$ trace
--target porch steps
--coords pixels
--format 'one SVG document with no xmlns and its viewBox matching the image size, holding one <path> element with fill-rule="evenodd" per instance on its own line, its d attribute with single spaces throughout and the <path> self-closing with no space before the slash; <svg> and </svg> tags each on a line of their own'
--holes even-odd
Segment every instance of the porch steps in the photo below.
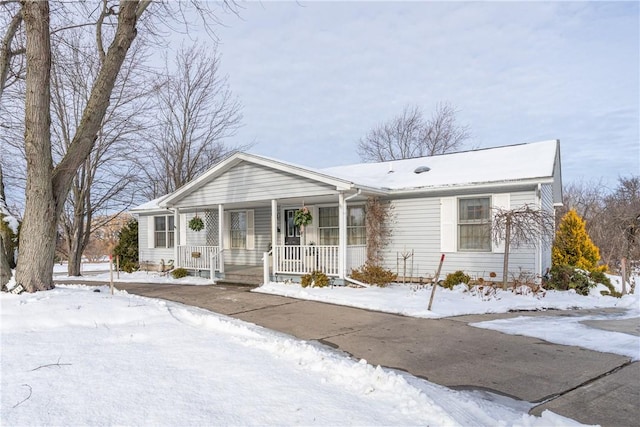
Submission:
<svg viewBox="0 0 640 427">
<path fill-rule="evenodd" d="M 226 271 L 224 279 L 219 279 L 215 282 L 218 284 L 226 284 L 230 285 L 232 284 L 257 286 L 262 284 L 263 280 L 263 275 L 261 269 L 254 269 L 250 270 Z"/>
</svg>

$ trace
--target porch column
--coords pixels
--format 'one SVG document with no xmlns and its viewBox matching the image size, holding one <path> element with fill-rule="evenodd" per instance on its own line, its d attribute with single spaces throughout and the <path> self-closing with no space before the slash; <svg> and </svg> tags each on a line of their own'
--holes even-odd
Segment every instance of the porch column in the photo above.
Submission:
<svg viewBox="0 0 640 427">
<path fill-rule="evenodd" d="M 346 264 L 347 246 L 347 209 L 346 204 L 345 197 L 343 193 L 339 193 L 339 247 L 338 252 L 339 258 L 338 262 L 339 276 L 340 279 L 344 279 L 345 275 Z"/>
<path fill-rule="evenodd" d="M 219 253 L 218 257 L 220 265 L 219 269 L 220 273 L 224 273 L 224 232 L 225 228 L 224 219 L 224 205 L 220 204 L 218 206 L 218 237 Z"/>
<path fill-rule="evenodd" d="M 272 258 L 272 270 L 275 275 L 277 259 L 276 258 L 276 245 L 278 244 L 277 235 L 277 231 L 278 223 L 277 219 L 278 207 L 277 200 L 273 199 L 271 201 L 271 236 Z"/>
<path fill-rule="evenodd" d="M 180 218 L 179 209 L 175 207 L 174 212 L 174 255 L 175 267 L 177 268 L 181 267 L 181 261 L 179 258 L 179 244 L 181 240 L 181 236 L 180 231 L 181 231 L 180 222 Z"/>
</svg>

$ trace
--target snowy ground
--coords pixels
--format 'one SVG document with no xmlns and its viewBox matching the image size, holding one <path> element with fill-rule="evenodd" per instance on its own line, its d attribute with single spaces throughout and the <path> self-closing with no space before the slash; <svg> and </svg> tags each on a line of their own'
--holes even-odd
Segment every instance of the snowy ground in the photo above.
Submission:
<svg viewBox="0 0 640 427">
<path fill-rule="evenodd" d="M 59 285 L 55 290 L 33 294 L 0 294 L 0 329 L 2 341 L 2 369 L 0 425 L 84 424 L 153 425 L 512 425 L 573 425 L 573 421 L 546 411 L 540 418 L 526 415 L 532 405 L 484 393 L 453 391 L 406 374 L 372 366 L 334 351 L 231 318 L 192 307 L 117 292 L 113 297 L 104 286 L 98 294 L 91 287 Z M 622 309 L 597 319 L 640 317 L 640 300 L 636 294 L 617 299 L 596 294 L 585 297 L 566 292 L 547 292 L 544 297 L 501 291 L 489 298 L 467 292 L 461 286 L 451 291 L 437 288 L 432 312 L 426 310 L 431 288 L 399 284 L 386 288 L 302 288 L 296 284 L 270 283 L 255 291 L 323 301 L 419 317 L 441 317 L 465 314 L 564 308 L 616 307 Z M 580 322 L 596 316 L 561 317 L 545 316 L 524 316 L 478 323 L 473 326 L 538 337 L 548 341 L 626 355 L 637 361 L 640 357 L 640 337 L 589 328 Z M 120 273 L 120 281 L 209 285 L 208 280 L 191 278 L 177 280 L 154 273 L 137 272 L 132 274 Z M 109 274 L 99 274 L 83 280 L 108 280 Z"/>
<path fill-rule="evenodd" d="M 59 286 L 52 291 L 18 295 L 0 294 L 2 351 L 1 425 L 439 425 L 543 426 L 576 424 L 572 421 L 547 411 L 540 417 L 527 416 L 528 404 L 480 393 L 454 391 L 405 374 L 372 366 L 329 349 L 299 340 L 250 324 L 195 308 L 118 292 L 112 297 L 106 286 L 98 293 L 85 286 Z"/>
</svg>

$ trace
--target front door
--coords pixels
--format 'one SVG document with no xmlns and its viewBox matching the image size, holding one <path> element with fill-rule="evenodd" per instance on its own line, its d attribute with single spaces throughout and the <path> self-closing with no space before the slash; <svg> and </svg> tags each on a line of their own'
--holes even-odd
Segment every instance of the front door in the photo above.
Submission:
<svg viewBox="0 0 640 427">
<path fill-rule="evenodd" d="M 299 227 L 295 225 L 294 220 L 294 216 L 297 209 L 284 209 L 285 227 L 285 245 L 293 246 L 291 245 L 300 246 L 300 231 Z"/>
</svg>

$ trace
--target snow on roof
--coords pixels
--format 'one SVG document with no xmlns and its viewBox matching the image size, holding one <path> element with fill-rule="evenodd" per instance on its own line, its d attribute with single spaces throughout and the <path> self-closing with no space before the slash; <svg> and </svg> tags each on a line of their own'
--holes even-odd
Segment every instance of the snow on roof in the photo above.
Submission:
<svg viewBox="0 0 640 427">
<path fill-rule="evenodd" d="M 220 163 L 237 161 L 241 159 L 257 162 L 266 161 L 268 167 L 283 167 L 295 174 L 313 173 L 316 179 L 334 179 L 357 186 L 383 190 L 410 190 L 489 183 L 510 182 L 538 178 L 548 178 L 553 176 L 558 142 L 554 140 L 541 142 L 513 145 L 432 156 L 375 163 L 365 163 L 319 169 L 302 166 L 289 162 L 253 154 L 237 153 Z M 133 208 L 132 212 L 143 211 L 166 210 L 160 202 L 175 195 L 175 192 L 163 196 Z M 213 168 L 195 180 L 216 179 L 207 175 L 213 173 Z M 193 181 L 178 191 L 192 191 Z M 426 171 L 419 173 L 415 172 L 419 167 Z M 219 168 L 220 164 L 213 167 Z"/>
<path fill-rule="evenodd" d="M 318 171 L 322 173 L 371 187 L 395 190 L 452 186 L 471 184 L 524 180 L 535 178 L 552 177 L 556 156 L 557 140 L 546 141 L 461 152 L 441 155 L 375 163 L 365 163 L 326 168 Z M 427 172 L 415 173 L 416 169 L 425 166 L 431 169 Z"/>
<path fill-rule="evenodd" d="M 166 209 L 160 206 L 160 202 L 165 199 L 168 195 L 164 195 L 162 196 L 157 198 L 140 205 L 135 207 L 131 209 L 132 212 L 141 211 L 160 210 L 164 210 Z"/>
</svg>

